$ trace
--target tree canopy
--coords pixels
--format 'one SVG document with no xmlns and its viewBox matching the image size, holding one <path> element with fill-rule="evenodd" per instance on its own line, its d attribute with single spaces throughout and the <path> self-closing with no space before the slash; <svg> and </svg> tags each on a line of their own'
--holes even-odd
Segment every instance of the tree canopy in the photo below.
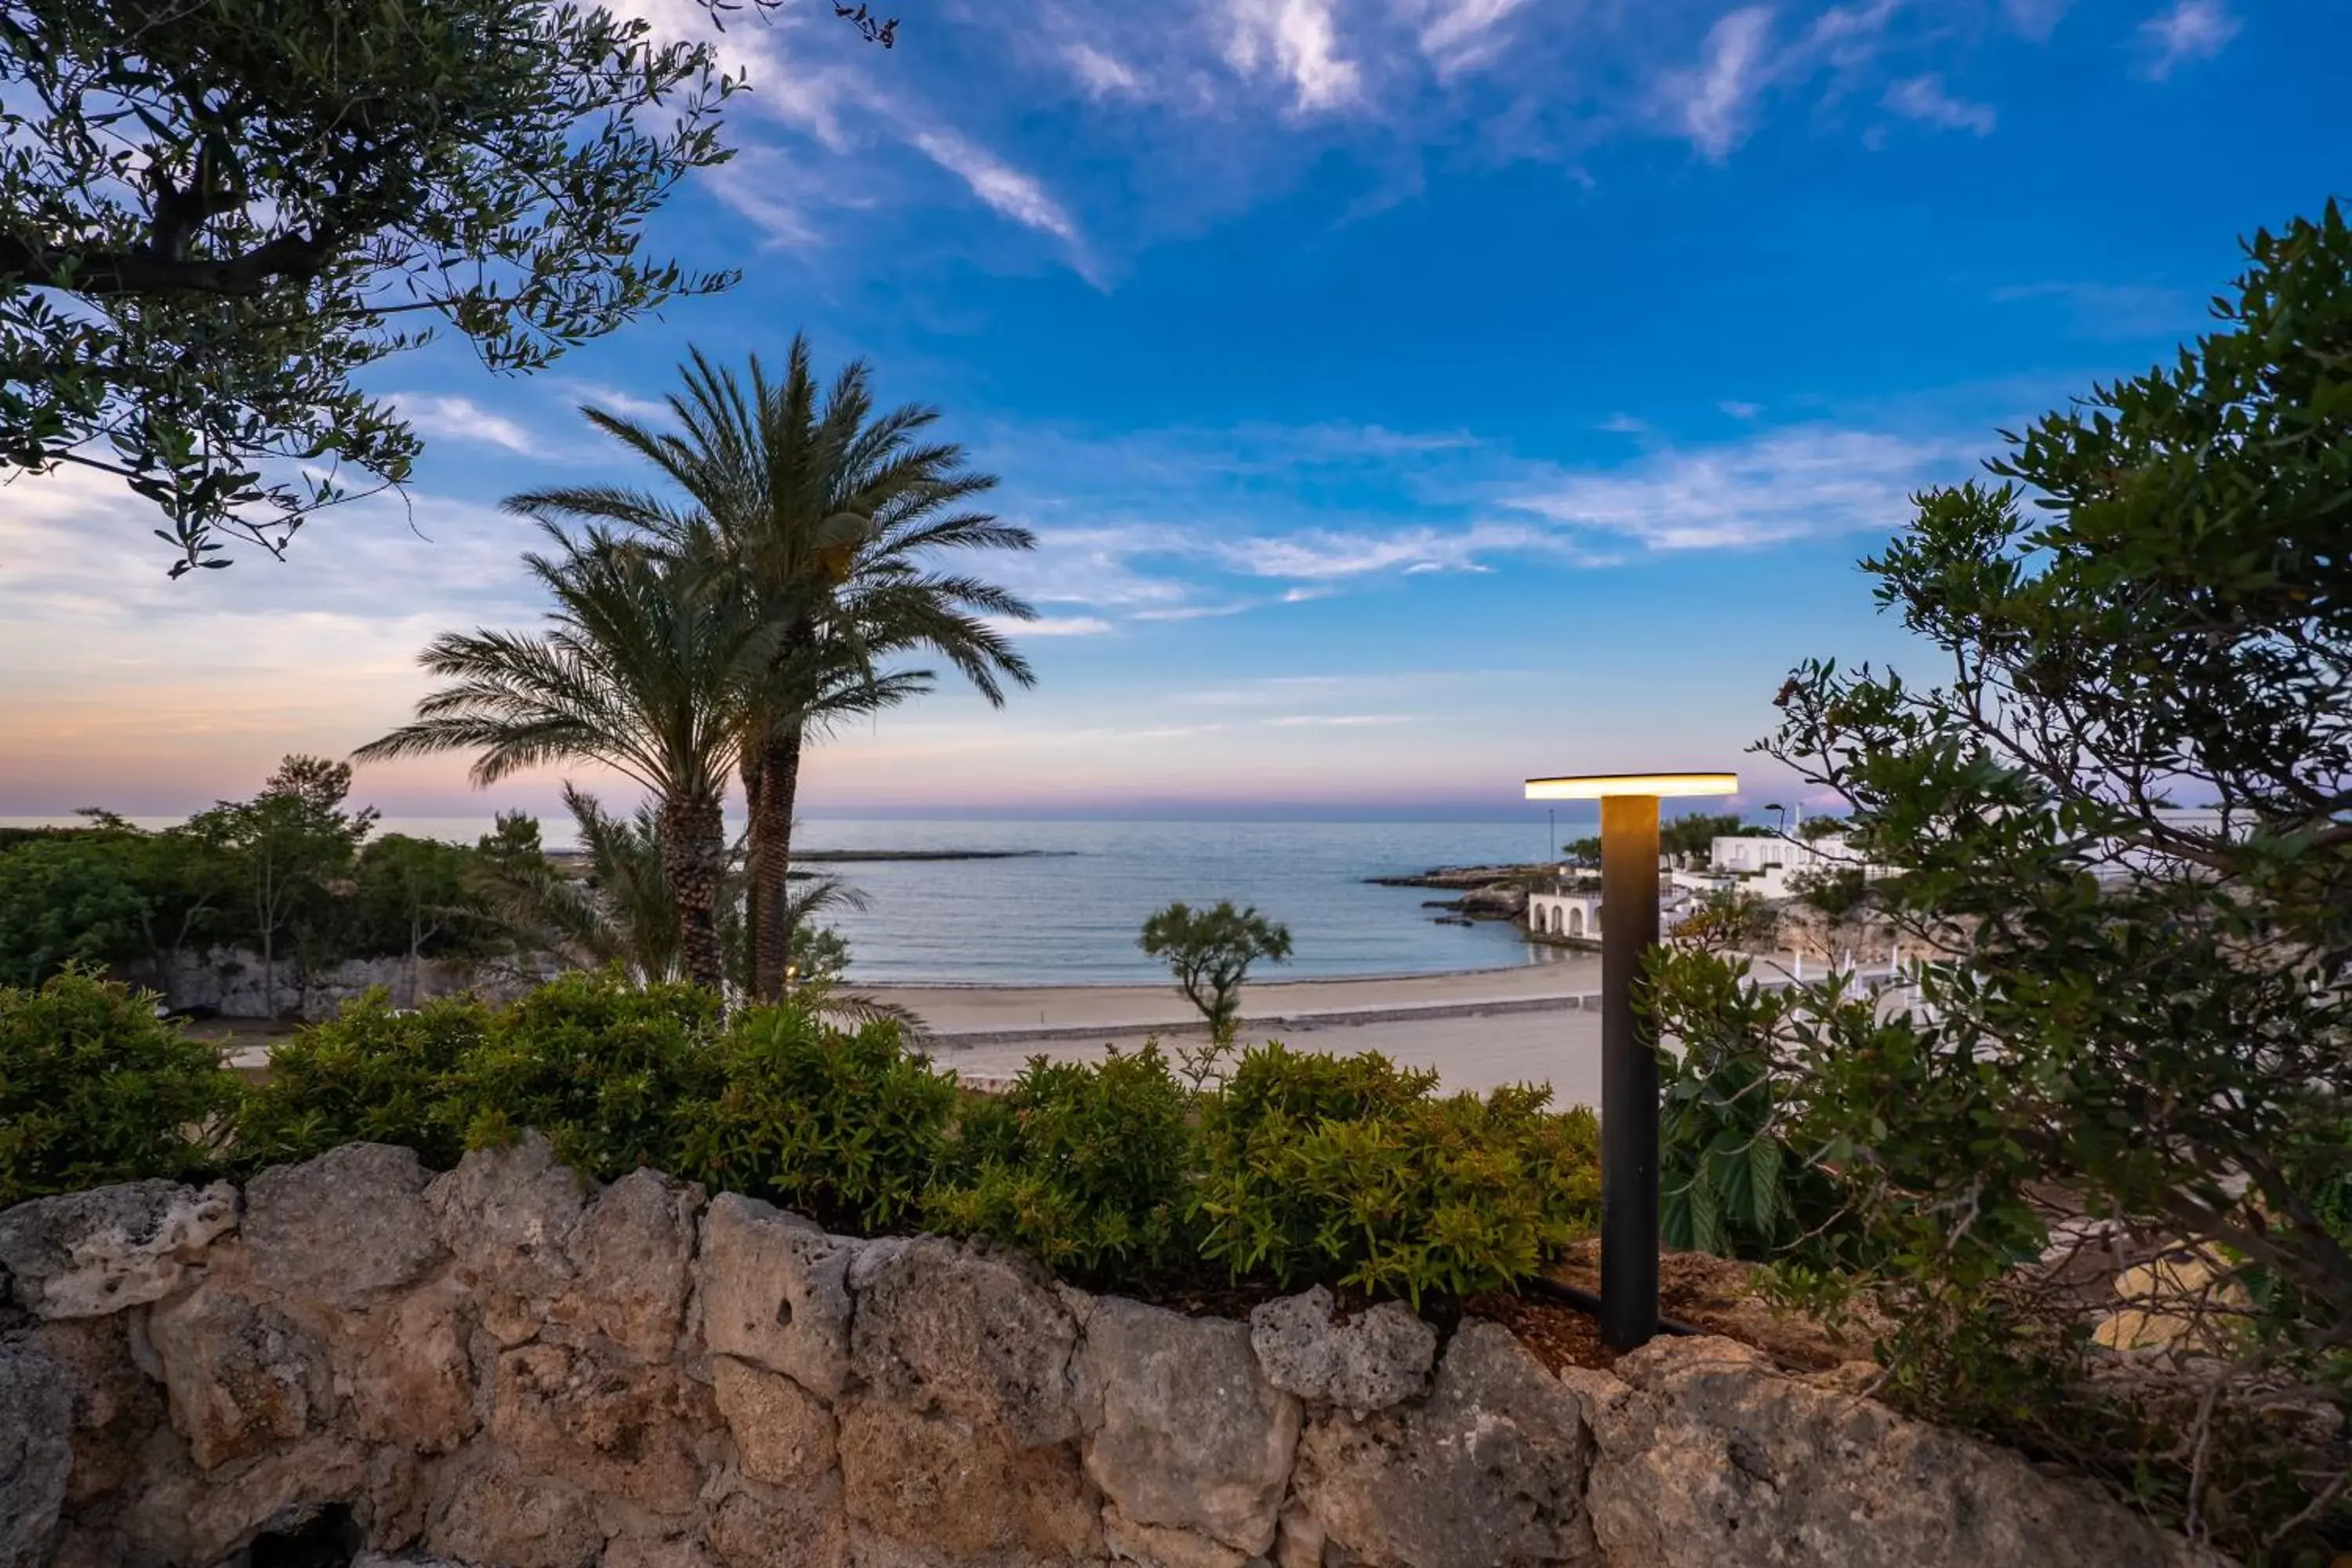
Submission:
<svg viewBox="0 0 2352 1568">
<path fill-rule="evenodd" d="M 318 507 L 408 478 L 419 442 L 398 411 L 358 385 L 368 365 L 451 331 L 493 372 L 529 372 L 675 298 L 726 288 L 732 273 L 688 270 L 642 253 L 642 225 L 688 172 L 720 163 L 719 106 L 745 83 L 720 71 L 708 44 L 659 40 L 646 19 L 567 0 L 350 0 L 287 5 L 273 0 L 0 0 L 0 472 L 79 465 L 118 475 L 161 511 L 174 573 L 226 563 L 225 537 L 278 552 Z"/>
<path fill-rule="evenodd" d="M 1208 910 L 1195 910 L 1181 900 L 1160 910 L 1147 920 L 1139 943 L 1146 952 L 1167 962 L 1181 993 L 1200 1010 L 1218 1042 L 1229 1041 L 1238 1019 L 1240 988 L 1253 964 L 1261 960 L 1287 961 L 1293 945 L 1286 927 L 1264 918 L 1254 907 L 1239 910 L 1228 900 Z"/>
</svg>

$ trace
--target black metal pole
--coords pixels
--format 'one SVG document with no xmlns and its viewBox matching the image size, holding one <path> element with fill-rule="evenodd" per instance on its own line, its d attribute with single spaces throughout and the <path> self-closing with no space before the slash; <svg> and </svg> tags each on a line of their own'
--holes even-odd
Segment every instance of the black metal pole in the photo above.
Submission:
<svg viewBox="0 0 2352 1568">
<path fill-rule="evenodd" d="M 1602 880 L 1601 1332 L 1604 1342 L 1620 1352 L 1638 1348 L 1655 1335 L 1658 1324 L 1659 1185 L 1659 1082 L 1654 1030 L 1638 1016 L 1635 1004 L 1643 958 L 1659 938 L 1659 802 L 1654 795 L 1610 795 L 1601 800 Z"/>
</svg>

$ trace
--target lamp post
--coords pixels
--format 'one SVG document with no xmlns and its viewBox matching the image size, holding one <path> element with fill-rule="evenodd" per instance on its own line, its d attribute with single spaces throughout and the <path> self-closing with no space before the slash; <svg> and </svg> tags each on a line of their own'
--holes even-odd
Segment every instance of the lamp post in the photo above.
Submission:
<svg viewBox="0 0 2352 1568">
<path fill-rule="evenodd" d="M 1658 1317 L 1659 1195 L 1659 1086 L 1654 1027 L 1639 1016 L 1635 1000 L 1643 958 L 1659 940 L 1659 799 L 1731 795 L 1738 788 L 1736 774 L 1715 773 L 1568 775 L 1526 781 L 1528 800 L 1598 799 L 1601 814 L 1602 1030 L 1601 1331 L 1605 1343 L 1621 1352 L 1637 1348 L 1655 1335 Z"/>
</svg>

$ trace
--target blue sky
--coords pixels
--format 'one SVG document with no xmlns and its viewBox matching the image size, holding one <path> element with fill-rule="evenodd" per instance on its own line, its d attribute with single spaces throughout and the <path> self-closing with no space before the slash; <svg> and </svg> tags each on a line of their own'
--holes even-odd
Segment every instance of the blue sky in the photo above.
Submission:
<svg viewBox="0 0 2352 1568">
<path fill-rule="evenodd" d="M 1966 475 L 2004 426 L 2169 353 L 2237 267 L 2236 237 L 2348 193 L 2339 63 L 2352 56 L 2352 6 L 2316 0 L 1856 0 L 1839 5 L 1555 0 L 1185 0 L 1153 5 L 989 7 L 908 0 L 895 50 L 863 47 L 820 0 L 798 0 L 772 25 L 735 20 L 721 45 L 754 84 L 732 121 L 740 158 L 685 191 L 651 226 L 657 249 L 747 273 L 729 296 L 682 303 L 526 381 L 490 378 L 456 351 L 391 361 L 378 375 L 429 442 L 407 509 L 376 503 L 319 522 L 282 566 L 260 558 L 173 584 L 134 506 L 87 479 L 24 480 L 0 492 L 0 813 L 185 810 L 248 787 L 283 751 L 343 752 L 400 721 L 423 685 L 409 660 L 436 630 L 533 618 L 499 495 L 562 476 L 627 471 L 571 412 L 584 398 L 631 410 L 662 394 L 686 345 L 775 354 L 803 327 L 825 365 L 864 355 L 885 399 L 934 402 L 1045 547 L 1000 567 L 1046 617 L 1024 636 L 1044 679 L 1001 713 L 949 692 L 831 742 L 811 763 L 812 812 L 1510 812 L 1528 773 L 1745 764 L 1752 805 L 1789 792 L 1743 753 L 1788 666 L 1808 654 L 1919 662 L 1873 609 L 1853 560 L 1904 522 L 1910 490 Z M 483 811 L 456 760 L 371 770 L 362 791 L 404 813 Z M 502 789 L 497 802 L 551 806 L 552 776 Z M 645 0 L 661 26 L 696 26 L 689 0 Z"/>
</svg>

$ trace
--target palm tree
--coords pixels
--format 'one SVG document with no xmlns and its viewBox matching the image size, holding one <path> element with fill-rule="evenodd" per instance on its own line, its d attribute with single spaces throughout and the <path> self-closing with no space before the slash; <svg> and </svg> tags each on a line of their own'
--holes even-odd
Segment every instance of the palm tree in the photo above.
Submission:
<svg viewBox="0 0 2352 1568">
<path fill-rule="evenodd" d="M 748 804 L 753 994 L 767 1000 L 782 993 L 795 920 L 786 890 L 799 770 L 806 742 L 845 717 L 878 711 L 922 687 L 877 670 L 888 655 L 920 651 L 945 659 L 993 704 L 1003 704 L 1006 684 L 1034 685 L 1034 672 L 997 624 L 1034 617 L 1028 604 L 995 583 L 935 568 L 939 555 L 971 550 L 1031 550 L 1034 535 L 970 506 L 997 481 L 967 467 L 961 447 L 922 438 L 939 411 L 912 404 L 877 416 L 865 364 L 854 361 L 820 394 L 804 338 L 794 337 L 782 380 L 771 380 L 754 357 L 745 383 L 694 350 L 680 391 L 667 399 L 679 433 L 664 432 L 592 406 L 584 416 L 649 462 L 688 497 L 714 531 L 723 572 L 717 588 L 775 637 L 764 674 L 739 709 L 739 760 Z M 544 521 L 571 517 L 636 528 L 677 545 L 679 513 L 649 494 L 610 485 L 534 491 L 509 499 L 509 508 Z"/>
<path fill-rule="evenodd" d="M 486 631 L 440 636 L 419 657 L 425 668 L 453 682 L 419 701 L 415 721 L 359 750 L 361 760 L 459 750 L 479 751 L 470 775 L 482 787 L 523 769 L 552 763 L 588 762 L 608 766 L 646 788 L 652 799 L 652 817 L 677 920 L 677 949 L 689 979 L 716 987 L 724 978 L 717 906 L 726 855 L 721 800 L 740 749 L 743 692 L 767 667 L 773 638 L 741 615 L 738 605 L 706 591 L 706 574 L 677 555 L 593 529 L 577 538 L 549 524 L 553 554 L 526 554 L 526 564 L 555 598 L 551 629 L 537 635 Z M 692 543 L 692 520 L 673 518 L 673 537 Z"/>
</svg>

